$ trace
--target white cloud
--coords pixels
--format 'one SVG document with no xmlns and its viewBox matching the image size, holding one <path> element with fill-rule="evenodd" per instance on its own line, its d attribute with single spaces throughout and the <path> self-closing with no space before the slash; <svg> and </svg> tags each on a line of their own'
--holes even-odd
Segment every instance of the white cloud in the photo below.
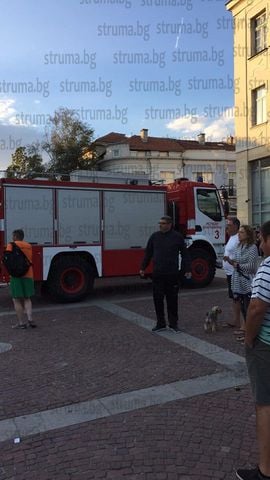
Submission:
<svg viewBox="0 0 270 480">
<path fill-rule="evenodd" d="M 12 123 L 10 120 L 14 115 L 16 111 L 17 110 L 13 107 L 15 103 L 15 100 L 10 98 L 6 98 L 8 99 L 0 99 L 0 122 L 3 124 L 8 124 Z"/>
<path fill-rule="evenodd" d="M 228 135 L 234 135 L 234 107 L 228 108 L 216 119 L 212 121 L 209 117 L 201 115 L 192 115 L 178 118 L 166 124 L 166 128 L 178 132 L 178 136 L 181 138 L 190 139 L 194 139 L 200 133 L 206 133 L 206 141 L 221 141 L 226 139 Z"/>
<path fill-rule="evenodd" d="M 14 99 L 8 98 L 10 99 L 0 99 L 0 124 L 2 125 L 15 126 L 19 128 L 22 127 L 28 127 L 35 128 L 36 126 L 35 124 L 26 117 L 27 118 L 22 117 L 18 112 L 15 107 L 15 103 L 16 103 Z"/>
<path fill-rule="evenodd" d="M 11 161 L 11 156 L 18 147 L 30 144 L 33 142 L 41 140 L 41 134 L 39 130 L 32 125 L 25 122 L 18 121 L 18 112 L 16 109 L 16 103 L 14 99 L 10 98 L 1 98 L 0 103 L 0 171 L 6 169 Z"/>
<path fill-rule="evenodd" d="M 191 134 L 191 133 L 199 131 L 204 127 L 203 117 L 199 117 L 198 115 L 193 115 L 195 116 L 181 117 L 172 121 L 166 125 L 167 128 L 171 130 L 183 132 L 185 135 L 189 133 Z"/>
</svg>

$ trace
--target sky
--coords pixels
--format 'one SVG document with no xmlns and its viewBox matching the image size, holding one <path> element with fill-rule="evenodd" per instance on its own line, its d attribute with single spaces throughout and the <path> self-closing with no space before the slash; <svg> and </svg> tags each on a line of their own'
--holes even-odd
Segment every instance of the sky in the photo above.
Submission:
<svg viewBox="0 0 270 480">
<path fill-rule="evenodd" d="M 73 109 L 80 120 L 94 129 L 94 139 L 113 131 L 130 135 L 138 134 L 142 128 L 147 128 L 150 136 L 190 139 L 196 139 L 199 133 L 204 132 L 208 141 L 223 141 L 234 132 L 233 105 L 233 25 L 231 13 L 226 11 L 225 0 L 48 0 L 42 2 L 35 0 L 2 0 L 0 22 L 1 51 L 0 56 L 0 170 L 4 170 L 11 162 L 11 156 L 17 148 L 42 139 L 49 124 L 49 116 L 61 107 Z"/>
</svg>

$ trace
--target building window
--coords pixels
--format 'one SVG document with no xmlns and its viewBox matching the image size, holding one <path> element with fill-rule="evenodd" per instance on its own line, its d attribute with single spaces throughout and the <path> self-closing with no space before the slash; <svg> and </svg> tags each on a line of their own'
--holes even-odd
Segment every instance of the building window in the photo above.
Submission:
<svg viewBox="0 0 270 480">
<path fill-rule="evenodd" d="M 160 171 L 160 179 L 164 181 L 164 183 L 168 184 L 169 183 L 173 183 L 175 178 L 175 172 L 171 171 Z"/>
<path fill-rule="evenodd" d="M 267 118 L 266 105 L 266 89 L 264 85 L 260 87 L 253 90 L 252 91 L 252 115 L 253 125 L 257 125 L 266 122 Z"/>
<path fill-rule="evenodd" d="M 252 224 L 255 226 L 261 226 L 264 222 L 269 220 L 270 216 L 270 197 L 269 193 L 270 189 L 270 157 L 266 157 L 257 161 L 252 162 L 251 167 L 252 193 L 251 191 L 252 211 Z"/>
<path fill-rule="evenodd" d="M 196 181 L 202 181 L 206 183 L 213 183 L 213 173 L 211 172 L 193 172 L 193 180 Z"/>
<path fill-rule="evenodd" d="M 113 156 L 115 157 L 119 157 L 119 149 L 114 149 L 113 152 Z"/>
<path fill-rule="evenodd" d="M 230 197 L 235 196 L 236 196 L 236 189 L 235 185 L 236 179 L 236 173 L 234 172 L 229 172 L 229 179 L 228 192 Z"/>
<path fill-rule="evenodd" d="M 267 47 L 267 33 L 266 12 L 264 11 L 255 17 L 251 20 L 252 43 L 252 50 L 253 55 L 257 54 L 263 50 Z"/>
</svg>

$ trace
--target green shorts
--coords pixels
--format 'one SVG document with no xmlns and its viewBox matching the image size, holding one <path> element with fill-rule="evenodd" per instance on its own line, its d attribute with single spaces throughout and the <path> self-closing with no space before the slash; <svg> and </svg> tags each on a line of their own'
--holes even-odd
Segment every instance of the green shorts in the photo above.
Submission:
<svg viewBox="0 0 270 480">
<path fill-rule="evenodd" d="M 34 295 L 35 291 L 34 290 L 34 282 L 32 278 L 17 278 L 11 277 L 10 284 L 10 290 L 12 298 L 29 298 Z"/>
</svg>

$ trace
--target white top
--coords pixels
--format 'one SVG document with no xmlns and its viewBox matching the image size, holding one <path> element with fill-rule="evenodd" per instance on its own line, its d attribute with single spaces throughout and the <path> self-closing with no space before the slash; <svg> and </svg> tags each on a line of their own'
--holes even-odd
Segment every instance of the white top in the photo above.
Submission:
<svg viewBox="0 0 270 480">
<path fill-rule="evenodd" d="M 234 259 L 234 253 L 236 248 L 239 243 L 239 239 L 238 234 L 237 232 L 236 234 L 231 236 L 225 246 L 224 255 L 225 256 L 229 257 L 230 259 Z M 228 275 L 232 275 L 233 271 L 234 271 L 234 267 L 227 262 L 223 261 L 223 268 L 227 276 Z"/>
</svg>

